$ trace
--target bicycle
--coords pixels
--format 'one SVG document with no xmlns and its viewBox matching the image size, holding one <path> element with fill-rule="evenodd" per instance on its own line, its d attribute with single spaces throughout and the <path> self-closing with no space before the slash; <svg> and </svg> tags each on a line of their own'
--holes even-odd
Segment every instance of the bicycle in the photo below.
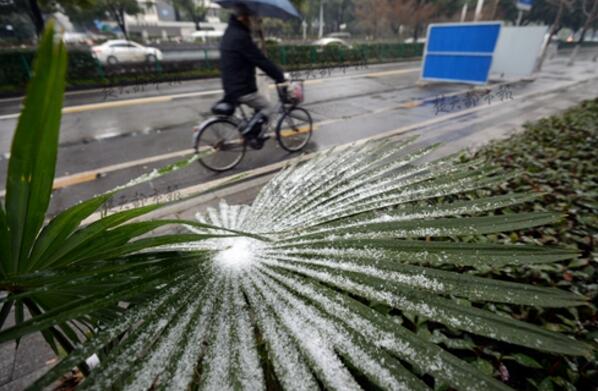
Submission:
<svg viewBox="0 0 598 391">
<path fill-rule="evenodd" d="M 235 105 L 221 101 L 212 107 L 212 111 L 215 116 L 205 121 L 194 129 L 194 137 L 193 144 L 196 153 L 212 149 L 213 153 L 200 155 L 199 162 L 205 167 L 216 172 L 231 170 L 239 164 L 245 155 L 248 146 L 254 149 L 261 149 L 264 142 L 273 135 L 269 133 L 271 125 L 276 121 L 275 134 L 278 144 L 285 150 L 292 153 L 302 150 L 310 140 L 313 130 L 313 122 L 311 116 L 307 110 L 298 106 L 303 100 L 303 91 L 302 80 L 291 80 L 290 83 L 277 84 L 278 101 L 271 119 L 262 132 L 266 137 L 257 142 L 253 133 L 253 122 L 257 119 L 258 112 L 249 117 L 243 108 L 242 104 Z M 287 90 L 283 87 L 291 85 L 291 89 Z"/>
</svg>

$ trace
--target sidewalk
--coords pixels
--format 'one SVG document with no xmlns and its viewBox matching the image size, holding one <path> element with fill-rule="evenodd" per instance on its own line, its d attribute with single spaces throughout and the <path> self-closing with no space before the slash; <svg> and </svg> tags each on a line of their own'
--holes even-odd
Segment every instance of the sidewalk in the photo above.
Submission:
<svg viewBox="0 0 598 391">
<path fill-rule="evenodd" d="M 441 142 L 442 146 L 434 151 L 428 158 L 434 159 L 465 149 L 475 149 L 492 140 L 507 137 L 512 133 L 521 131 L 524 123 L 561 112 L 585 99 L 594 98 L 598 93 L 598 64 L 591 61 L 578 61 L 576 65 L 568 68 L 560 59 L 548 65 L 536 81 L 519 83 L 512 86 L 512 99 L 506 98 L 502 100 L 450 112 L 433 113 L 434 100 L 418 101 L 409 106 L 403 102 L 382 109 L 358 110 L 353 113 L 348 113 L 345 119 L 322 124 L 317 131 L 319 151 L 339 145 L 338 132 L 343 132 L 343 145 L 375 138 L 395 138 L 418 135 L 417 146 Z M 39 334 L 24 338 L 15 352 L 15 343 L 0 345 L 0 391 L 22 390 L 55 362 L 53 354 Z M 277 171 L 288 164 L 288 160 L 247 171 L 246 181 L 192 200 L 182 202 L 159 210 L 148 217 L 193 218 L 195 213 L 226 199 L 229 204 L 250 203 L 264 183 Z M 205 183 L 181 190 L 187 195 L 204 189 L 214 183 Z M 392 100 L 392 93 L 388 93 L 385 102 Z M 323 104 L 320 110 L 326 110 Z M 367 129 L 362 125 L 368 123 Z"/>
</svg>

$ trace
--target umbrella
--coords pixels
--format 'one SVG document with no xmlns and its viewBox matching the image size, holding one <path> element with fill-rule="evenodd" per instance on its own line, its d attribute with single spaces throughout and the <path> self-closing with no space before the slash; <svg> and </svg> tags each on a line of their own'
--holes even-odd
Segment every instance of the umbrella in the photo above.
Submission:
<svg viewBox="0 0 598 391">
<path fill-rule="evenodd" d="M 302 19 L 301 15 L 298 12 L 295 7 L 291 4 L 289 0 L 215 0 L 214 2 L 224 8 L 233 8 L 239 5 L 243 5 L 248 8 L 253 15 L 261 17 L 271 17 L 286 20 L 294 18 Z"/>
</svg>

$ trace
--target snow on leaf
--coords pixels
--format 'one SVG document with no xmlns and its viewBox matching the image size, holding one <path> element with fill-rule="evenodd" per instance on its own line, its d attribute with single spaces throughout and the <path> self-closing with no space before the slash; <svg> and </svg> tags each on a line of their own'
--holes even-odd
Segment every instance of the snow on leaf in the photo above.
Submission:
<svg viewBox="0 0 598 391">
<path fill-rule="evenodd" d="M 195 217 L 209 228 L 185 226 L 194 233 L 227 234 L 200 241 L 169 246 L 166 250 L 210 250 L 212 264 L 182 271 L 180 289 L 164 291 L 166 306 L 157 317 L 155 300 L 135 306 L 135 325 L 125 316 L 110 327 L 131 327 L 116 349 L 110 351 L 82 384 L 82 388 L 107 389 L 125 384 L 130 389 L 186 389 L 190 387 L 216 391 L 232 389 L 263 390 L 274 385 L 291 390 L 312 390 L 322 385 L 331 390 L 360 390 L 365 383 L 389 390 L 428 389 L 420 375 L 425 372 L 439 382 L 460 390 L 505 390 L 509 387 L 400 325 L 396 318 L 382 313 L 364 303 L 377 302 L 471 333 L 531 348 L 564 354 L 583 355 L 591 351 L 587 345 L 556 333 L 452 300 L 454 296 L 474 301 L 494 301 L 536 306 L 579 305 L 586 299 L 558 290 L 497 281 L 443 270 L 437 266 L 447 264 L 482 266 L 554 262 L 571 256 L 561 251 L 529 246 L 508 246 L 454 242 L 454 236 L 493 233 L 551 222 L 556 216 L 544 213 L 521 215 L 487 215 L 491 211 L 532 199 L 524 194 L 446 203 L 429 202 L 435 198 L 495 185 L 505 179 L 492 168 L 460 163 L 450 158 L 424 163 L 417 162 L 433 148 L 412 149 L 412 143 L 382 141 L 324 153 L 280 172 L 259 192 L 252 205 L 228 205 L 225 201 Z M 84 345 L 78 353 L 85 357 L 94 352 Z"/>
</svg>

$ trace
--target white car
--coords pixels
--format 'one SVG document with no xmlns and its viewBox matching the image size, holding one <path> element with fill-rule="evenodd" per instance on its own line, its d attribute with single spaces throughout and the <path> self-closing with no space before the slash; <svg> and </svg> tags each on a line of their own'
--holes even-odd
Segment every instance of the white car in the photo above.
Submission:
<svg viewBox="0 0 598 391">
<path fill-rule="evenodd" d="M 212 42 L 221 39 L 224 34 L 224 31 L 218 30 L 200 30 L 192 33 L 191 36 L 192 40 L 200 40 L 205 43 L 208 42 Z"/>
<path fill-rule="evenodd" d="M 424 37 L 419 37 L 416 42 L 419 43 L 426 43 L 426 38 Z M 408 38 L 404 40 L 403 43 L 412 43 L 414 42 L 413 38 Z"/>
<path fill-rule="evenodd" d="M 124 40 L 109 40 L 102 44 L 91 48 L 92 52 L 96 59 L 102 63 L 111 65 L 128 62 L 155 62 L 163 58 L 162 52 L 156 48 L 143 46 L 135 42 Z"/>
<path fill-rule="evenodd" d="M 333 37 L 326 37 L 318 40 L 312 43 L 312 45 L 321 47 L 330 46 L 341 46 L 350 49 L 352 48 L 352 45 L 351 45 L 342 39 Z"/>
</svg>

